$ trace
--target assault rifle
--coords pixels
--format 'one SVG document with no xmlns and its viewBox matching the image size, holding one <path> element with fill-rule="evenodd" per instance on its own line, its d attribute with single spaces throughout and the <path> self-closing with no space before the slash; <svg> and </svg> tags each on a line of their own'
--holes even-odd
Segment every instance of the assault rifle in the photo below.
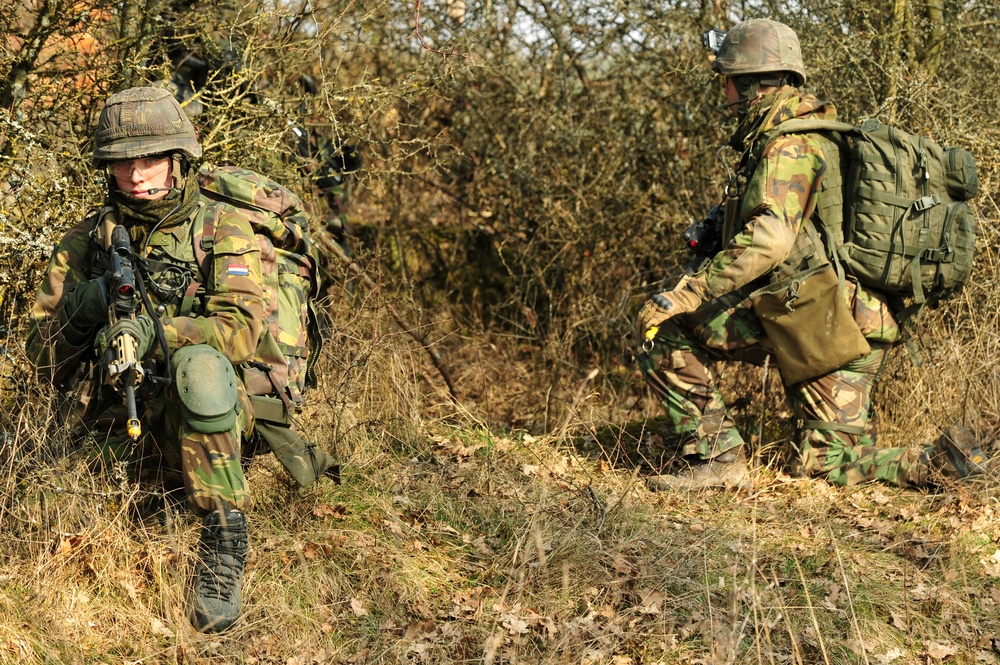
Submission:
<svg viewBox="0 0 1000 665">
<path fill-rule="evenodd" d="M 693 222 L 684 232 L 682 238 L 688 251 L 698 257 L 712 257 L 722 249 L 722 236 L 724 220 L 724 207 L 720 204 L 710 209 L 704 220 Z"/>
<path fill-rule="evenodd" d="M 109 304 L 109 326 L 123 319 L 135 320 L 135 314 L 137 293 L 132 263 L 132 250 L 130 237 L 126 227 L 118 225 L 113 213 L 108 213 L 102 219 L 101 243 L 108 252 L 110 263 L 108 300 Z M 141 435 L 141 426 L 138 418 L 135 395 L 135 390 L 141 383 L 144 377 L 144 370 L 137 356 L 138 342 L 131 334 L 123 333 L 110 341 L 106 354 L 106 380 L 122 397 L 128 412 L 127 432 L 133 441 L 137 441 Z"/>
</svg>

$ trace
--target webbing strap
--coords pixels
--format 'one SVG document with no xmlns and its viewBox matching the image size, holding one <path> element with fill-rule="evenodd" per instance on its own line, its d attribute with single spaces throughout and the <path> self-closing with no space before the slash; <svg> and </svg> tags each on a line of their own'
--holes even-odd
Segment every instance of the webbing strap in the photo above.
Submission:
<svg viewBox="0 0 1000 665">
<path fill-rule="evenodd" d="M 200 211 L 197 221 L 192 226 L 192 236 L 198 234 L 200 225 L 201 237 L 200 242 L 192 242 L 195 252 L 196 262 L 204 283 L 209 283 L 211 265 L 209 259 L 214 246 L 215 222 L 214 215 L 204 209 Z"/>
<path fill-rule="evenodd" d="M 855 205 L 855 209 L 859 218 L 858 223 L 861 223 L 860 215 L 869 215 L 877 217 L 893 218 L 893 209 L 889 207 L 861 202 L 857 202 Z"/>
<path fill-rule="evenodd" d="M 886 191 L 873 189 L 865 187 L 858 187 L 857 192 L 858 196 L 865 200 L 874 201 L 887 204 L 896 207 L 904 208 L 908 209 L 912 206 L 915 210 L 922 212 L 942 202 L 939 194 L 921 197 L 916 200 L 891 194 Z"/>
<path fill-rule="evenodd" d="M 921 276 L 921 259 L 924 251 L 919 251 L 914 257 L 911 262 L 911 282 L 915 303 L 920 304 L 925 301 L 925 296 L 923 290 Z"/>
<path fill-rule="evenodd" d="M 870 249 L 908 258 L 917 257 L 930 261 L 950 261 L 953 257 L 953 252 L 949 251 L 945 248 L 925 248 L 915 247 L 907 248 L 890 242 L 873 240 L 869 238 L 859 238 L 854 242 L 858 246 L 866 249 Z M 863 259 L 858 261 L 864 263 Z"/>
<path fill-rule="evenodd" d="M 202 283 L 193 280 L 188 286 L 182 299 L 179 310 L 177 315 L 183 317 L 189 316 L 192 313 L 195 300 L 195 296 Z"/>
<path fill-rule="evenodd" d="M 893 175 L 885 172 L 879 171 L 872 169 L 864 168 L 861 170 L 860 179 L 863 180 L 885 182 L 894 182 L 895 179 Z"/>
</svg>

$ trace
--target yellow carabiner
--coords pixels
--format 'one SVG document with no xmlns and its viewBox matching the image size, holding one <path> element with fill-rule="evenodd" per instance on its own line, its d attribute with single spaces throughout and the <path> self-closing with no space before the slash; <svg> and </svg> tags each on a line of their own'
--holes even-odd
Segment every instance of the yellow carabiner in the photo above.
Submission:
<svg viewBox="0 0 1000 665">
<path fill-rule="evenodd" d="M 642 346 L 642 350 L 647 353 L 653 349 L 654 345 L 654 339 L 657 334 L 659 329 L 658 326 L 652 326 L 646 331 L 644 340 Z"/>
</svg>

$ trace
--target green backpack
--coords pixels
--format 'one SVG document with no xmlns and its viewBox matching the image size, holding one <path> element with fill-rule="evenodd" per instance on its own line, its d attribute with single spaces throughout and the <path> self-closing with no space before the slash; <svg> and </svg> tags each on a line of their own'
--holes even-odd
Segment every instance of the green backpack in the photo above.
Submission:
<svg viewBox="0 0 1000 665">
<path fill-rule="evenodd" d="M 254 358 L 237 368 L 254 407 L 255 433 L 263 439 L 299 484 L 307 485 L 324 473 L 335 476 L 337 472 L 332 457 L 297 431 L 296 413 L 301 409 L 305 390 L 316 385 L 315 365 L 322 345 L 315 303 L 319 291 L 318 254 L 309 234 L 309 220 L 301 199 L 284 187 L 253 171 L 229 166 L 215 167 L 205 164 L 196 176 L 202 193 L 208 199 L 237 207 L 247 216 L 260 244 L 263 279 L 265 326 L 262 331 Z M 210 268 L 214 234 L 215 214 L 209 204 L 206 214 L 199 215 L 195 236 L 203 239 L 195 245 L 196 260 L 203 274 Z"/>
<path fill-rule="evenodd" d="M 913 135 L 870 118 L 858 126 L 832 121 L 797 119 L 783 122 L 768 134 L 768 143 L 780 135 L 792 133 L 818 133 L 829 167 L 823 178 L 816 211 L 817 227 L 824 237 L 828 258 L 857 278 L 861 284 L 891 295 L 912 299 L 917 306 L 949 296 L 962 287 L 971 277 L 976 231 L 974 217 L 966 202 L 978 193 L 978 174 L 973 155 L 962 148 L 944 148 L 925 138 Z"/>
</svg>

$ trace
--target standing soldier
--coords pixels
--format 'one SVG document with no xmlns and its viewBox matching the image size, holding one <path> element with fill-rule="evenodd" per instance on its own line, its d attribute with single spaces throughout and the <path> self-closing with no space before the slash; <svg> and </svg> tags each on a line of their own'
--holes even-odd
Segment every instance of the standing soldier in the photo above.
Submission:
<svg viewBox="0 0 1000 665">
<path fill-rule="evenodd" d="M 981 452 L 966 431 L 952 427 L 936 444 L 919 453 L 900 448 L 877 448 L 871 436 L 872 395 L 890 348 L 901 336 L 885 297 L 849 277 L 839 284 L 812 223 L 823 176 L 839 170 L 831 142 L 818 134 L 786 134 L 770 140 L 772 129 L 791 119 L 836 120 L 835 107 L 799 90 L 807 80 L 797 36 L 790 27 L 771 20 L 757 19 L 741 22 L 726 34 L 711 30 L 704 41 L 718 51 L 712 67 L 723 79 L 728 107 L 739 122 L 729 144 L 741 155 L 738 171 L 726 187 L 720 249 L 682 279 L 674 289 L 654 296 L 640 312 L 636 326 L 642 350 L 638 358 L 648 383 L 661 400 L 681 440 L 681 452 L 689 466 L 677 473 L 652 476 L 647 483 L 653 491 L 749 486 L 744 439 L 736 428 L 717 385 L 713 361 L 738 359 L 760 365 L 775 355 L 797 423 L 797 458 L 792 470 L 800 475 L 825 476 L 832 484 L 845 485 L 878 479 L 903 487 L 928 486 L 933 470 L 958 479 L 980 470 Z M 767 335 L 759 317 L 774 305 L 766 287 L 794 277 L 802 306 L 812 301 L 814 309 L 798 312 L 798 329 L 787 330 L 782 339 Z M 808 362 L 797 368 L 783 362 L 780 352 L 798 345 L 809 347 Z M 815 325 L 832 325 L 835 344 L 809 346 Z"/>
<path fill-rule="evenodd" d="M 260 246 L 246 216 L 236 207 L 210 200 L 201 194 L 192 164 L 203 152 L 191 124 L 168 90 L 138 86 L 110 96 L 97 126 L 93 163 L 107 172 L 108 192 L 104 208 L 73 227 L 56 246 L 33 308 L 27 350 L 42 378 L 62 388 L 91 372 L 93 392 L 81 424 L 100 441 L 103 462 L 129 465 L 133 473 L 160 456 L 170 468 L 180 472 L 190 505 L 203 519 L 189 613 L 193 626 L 202 631 L 221 631 L 234 624 L 241 610 L 243 573 L 247 557 L 247 522 L 242 511 L 248 495 L 240 459 L 241 439 L 252 429 L 252 410 L 234 367 L 253 357 L 261 330 L 263 310 Z M 213 238 L 195 237 L 199 216 L 215 220 Z M 203 275 L 195 259 L 194 243 L 212 248 Z"/>
</svg>

